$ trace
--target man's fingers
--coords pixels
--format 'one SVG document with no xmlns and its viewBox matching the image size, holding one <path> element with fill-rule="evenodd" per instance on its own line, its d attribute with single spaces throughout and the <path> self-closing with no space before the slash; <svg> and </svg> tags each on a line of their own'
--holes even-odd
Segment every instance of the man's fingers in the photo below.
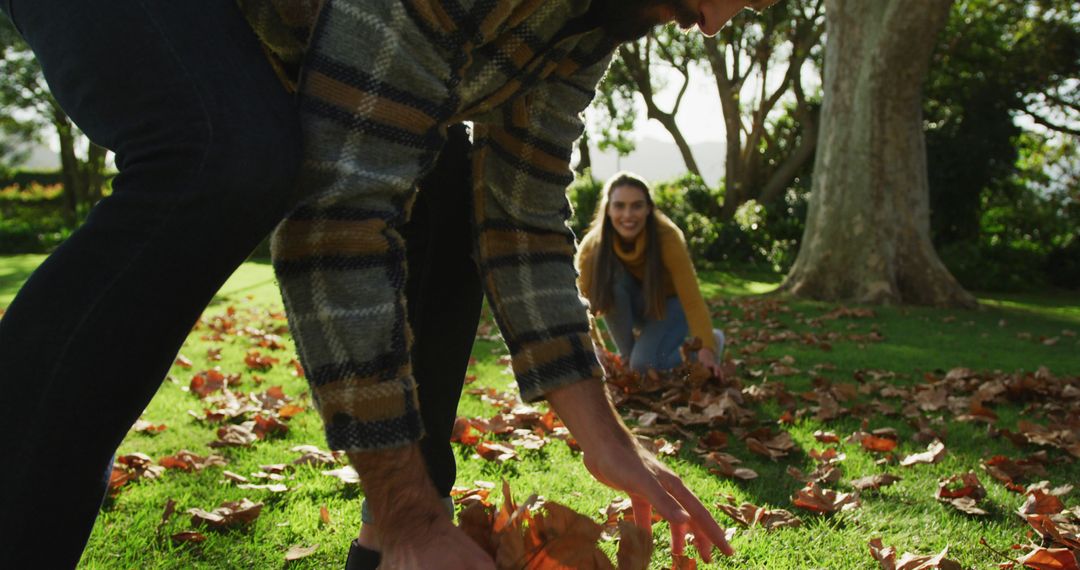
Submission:
<svg viewBox="0 0 1080 570">
<path fill-rule="evenodd" d="M 645 530 L 651 530 L 652 524 L 652 505 L 646 500 L 639 496 L 631 496 L 631 500 L 634 516 L 634 521 L 637 526 Z"/>
<path fill-rule="evenodd" d="M 644 483 L 640 493 L 643 499 L 651 504 L 654 509 L 673 527 L 677 525 L 685 527 L 691 521 L 691 516 L 683 507 L 677 499 L 672 497 L 665 488 L 655 477 L 650 477 Z"/>
<path fill-rule="evenodd" d="M 682 524 L 671 524 L 671 551 L 673 555 L 685 555 L 685 541 L 686 533 L 688 529 L 688 525 Z"/>
<path fill-rule="evenodd" d="M 703 559 L 708 562 L 711 557 L 711 549 L 714 544 L 726 555 L 733 555 L 733 550 L 727 542 L 724 530 L 717 522 L 713 516 L 695 495 L 683 483 L 678 477 L 672 474 L 665 483 L 671 496 L 676 500 L 689 515 L 699 550 Z"/>
</svg>

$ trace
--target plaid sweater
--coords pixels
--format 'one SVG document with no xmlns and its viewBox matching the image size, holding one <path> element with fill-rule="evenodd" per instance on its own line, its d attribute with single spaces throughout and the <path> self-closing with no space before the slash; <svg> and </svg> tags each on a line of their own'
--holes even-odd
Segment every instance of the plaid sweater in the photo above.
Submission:
<svg viewBox="0 0 1080 570">
<path fill-rule="evenodd" d="M 568 166 L 572 145 L 582 132 L 581 114 L 592 98 L 617 44 L 597 27 L 586 0 L 240 0 L 241 6 L 286 80 L 298 69 L 305 156 L 299 183 L 300 204 L 274 232 L 272 251 L 293 334 L 332 448 L 352 451 L 407 445 L 423 436 L 410 361 L 411 334 L 406 320 L 404 243 L 397 229 L 407 218 L 416 180 L 434 163 L 448 123 L 474 121 L 473 216 L 476 254 L 488 300 L 511 354 L 514 373 L 524 398 L 533 402 L 554 388 L 601 375 L 589 338 L 586 310 L 575 285 L 574 238 L 566 223 L 570 210 L 564 191 L 573 178 Z"/>
</svg>

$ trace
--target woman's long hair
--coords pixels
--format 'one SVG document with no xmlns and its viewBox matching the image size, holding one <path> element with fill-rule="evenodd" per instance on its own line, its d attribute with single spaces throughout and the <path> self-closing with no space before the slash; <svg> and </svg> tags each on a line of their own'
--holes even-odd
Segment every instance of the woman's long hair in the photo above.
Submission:
<svg viewBox="0 0 1080 570">
<path fill-rule="evenodd" d="M 609 311 L 614 301 L 614 281 L 617 268 L 616 264 L 621 263 L 614 251 L 618 237 L 608 214 L 608 207 L 612 193 L 617 187 L 628 186 L 640 189 L 644 194 L 649 210 L 644 229 L 646 238 L 643 292 L 646 304 L 646 315 L 654 319 L 663 319 L 665 300 L 662 282 L 663 268 L 658 233 L 657 210 L 648 185 L 643 179 L 631 173 L 621 172 L 609 179 L 603 188 L 600 199 L 589 227 L 588 234 L 598 234 L 599 242 L 596 248 L 590 291 L 584 292 L 589 300 L 593 311 L 600 313 Z"/>
</svg>

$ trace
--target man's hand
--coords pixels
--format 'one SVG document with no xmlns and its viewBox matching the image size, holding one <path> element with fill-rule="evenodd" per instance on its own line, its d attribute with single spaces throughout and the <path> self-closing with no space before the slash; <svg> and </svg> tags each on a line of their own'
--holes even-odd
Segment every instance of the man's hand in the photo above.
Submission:
<svg viewBox="0 0 1080 570">
<path fill-rule="evenodd" d="M 382 560 L 380 567 L 392 570 L 423 570 L 433 568 L 444 568 L 450 570 L 495 570 L 494 561 L 461 530 L 454 526 L 428 474 L 417 444 L 404 448 L 378 451 L 349 453 L 350 461 L 360 474 L 365 494 L 378 527 Z"/>
<path fill-rule="evenodd" d="M 626 429 L 609 402 L 601 382 L 586 380 L 559 388 L 547 394 L 548 400 L 583 449 L 585 465 L 598 481 L 628 494 L 633 504 L 636 524 L 645 529 L 651 528 L 651 514 L 653 507 L 670 524 L 672 532 L 672 553 L 682 555 L 685 551 L 685 534 L 693 533 L 695 545 L 703 561 L 710 562 L 714 545 L 727 556 L 734 553 L 727 541 L 724 531 L 701 502 L 685 485 L 678 476 L 640 446 Z"/>
</svg>

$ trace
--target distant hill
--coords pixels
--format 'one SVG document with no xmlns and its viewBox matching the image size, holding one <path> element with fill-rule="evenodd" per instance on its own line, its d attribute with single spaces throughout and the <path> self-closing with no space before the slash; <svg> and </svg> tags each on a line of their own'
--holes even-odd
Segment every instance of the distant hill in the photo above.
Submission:
<svg viewBox="0 0 1080 570">
<path fill-rule="evenodd" d="M 662 181 L 674 178 L 688 171 L 675 143 L 649 138 L 638 141 L 635 151 L 628 156 L 620 157 L 613 151 L 602 153 L 594 147 L 591 152 L 594 176 L 599 179 L 607 178 L 619 170 L 627 170 L 640 175 L 651 181 Z M 701 171 L 707 185 L 716 186 L 723 174 L 726 143 L 717 141 L 690 145 Z"/>
</svg>

